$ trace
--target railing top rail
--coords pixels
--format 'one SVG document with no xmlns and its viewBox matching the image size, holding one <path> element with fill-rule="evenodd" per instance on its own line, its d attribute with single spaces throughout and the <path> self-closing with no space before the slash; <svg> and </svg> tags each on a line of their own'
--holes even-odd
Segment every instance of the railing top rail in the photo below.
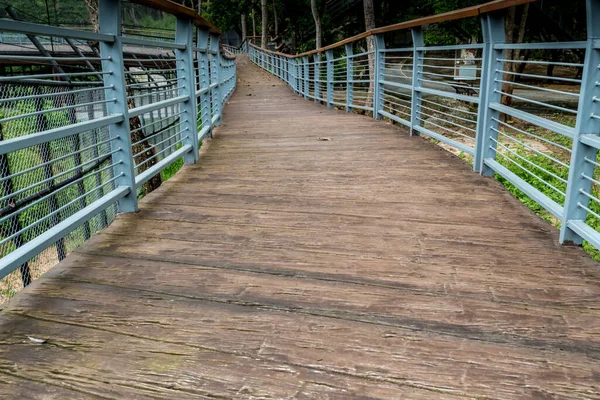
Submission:
<svg viewBox="0 0 600 400">
<path fill-rule="evenodd" d="M 217 27 L 207 20 L 199 15 L 198 15 L 196 11 L 190 8 L 174 2 L 170 0 L 130 0 L 131 3 L 135 3 L 166 12 L 180 18 L 191 19 L 197 27 L 205 28 L 218 34 L 223 33 Z"/>
<path fill-rule="evenodd" d="M 224 48 L 231 48 L 237 50 L 241 50 L 246 42 L 248 41 L 248 39 L 244 39 L 241 43 L 240 46 L 236 46 L 238 47 L 228 44 L 226 44 L 224 43 L 220 45 Z"/>
<path fill-rule="evenodd" d="M 222 57 L 225 59 L 231 60 L 235 60 L 237 58 L 236 55 L 226 48 L 222 46 Z"/>
<path fill-rule="evenodd" d="M 271 54 L 279 55 L 288 58 L 296 58 L 324 52 L 346 44 L 352 43 L 370 36 L 389 32 L 412 28 L 425 25 L 456 20 L 480 15 L 509 8 L 515 6 L 531 3 L 538 0 L 496 0 L 483 4 L 469 7 L 440 14 L 420 18 L 378 28 L 364 32 L 327 46 L 295 55 L 288 54 L 261 48 L 261 50 Z M 259 48 L 259 47 L 250 42 L 251 47 Z M 249 36 L 251 39 L 256 37 Z"/>
</svg>

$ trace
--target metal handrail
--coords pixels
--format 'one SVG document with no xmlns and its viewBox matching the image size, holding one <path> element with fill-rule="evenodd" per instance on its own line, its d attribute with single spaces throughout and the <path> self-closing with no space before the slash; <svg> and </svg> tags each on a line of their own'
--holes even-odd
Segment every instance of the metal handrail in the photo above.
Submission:
<svg viewBox="0 0 600 400">
<path fill-rule="evenodd" d="M 295 55 L 280 53 L 249 43 L 249 54 L 252 62 L 286 82 L 300 96 L 325 104 L 329 107 L 340 106 L 349 111 L 357 110 L 409 127 L 411 135 L 423 134 L 454 148 L 457 153 L 472 155 L 474 171 L 486 176 L 498 175 L 551 214 L 560 224 L 560 243 L 582 244 L 584 240 L 600 250 L 600 234 L 591 222 L 600 212 L 597 183 L 600 179 L 595 173 L 597 152 L 600 147 L 600 48 L 598 44 L 600 37 L 600 0 L 586 0 L 588 39 L 584 42 L 508 44 L 506 38 L 503 9 L 535 0 L 498 0 L 482 5 L 375 29 L 322 48 Z M 448 46 L 424 43 L 423 32 L 428 24 L 473 17 L 480 18 L 484 42 Z M 573 49 L 585 51 L 585 59 L 572 62 L 555 58 L 544 60 L 508 60 L 504 53 L 509 49 L 555 51 L 573 55 Z M 384 33 L 410 29 L 412 47 L 386 48 Z M 547 87 L 553 78 L 538 71 L 540 65 L 545 68 L 551 65 L 563 71 L 556 81 L 569 87 Z M 375 48 L 371 54 L 354 55 L 355 44 L 368 38 L 374 40 Z M 504 86 L 514 83 L 513 77 L 532 82 L 515 82 L 510 94 Z M 581 70 L 581 79 L 563 76 Z M 511 64 L 523 64 L 523 69 L 509 69 Z"/>
<path fill-rule="evenodd" d="M 211 136 L 213 128 L 220 123 L 224 104 L 236 88 L 236 57 L 220 47 L 220 31 L 192 10 L 174 3 L 151 0 L 130 0 L 174 15 L 178 22 L 173 42 L 125 37 L 122 29 L 121 0 L 99 0 L 100 33 L 4 19 L 0 20 L 0 38 L 15 37 L 30 41 L 25 57 L 18 46 L 3 55 L 3 61 L 20 60 L 16 76 L 3 78 L 0 84 L 2 94 L 0 122 L 0 186 L 0 279 L 19 268 L 25 287 L 31 280 L 28 263 L 51 245 L 56 247 L 60 261 L 69 249 L 64 240 L 77 229 L 84 229 L 83 239 L 87 240 L 94 232 L 110 223 L 116 212 L 137 212 L 141 186 L 181 159 L 189 165 L 199 160 L 199 140 Z M 46 43 L 61 43 L 61 57 L 56 56 Z M 35 65 L 30 68 L 22 66 L 24 58 Z M 66 45 L 72 47 L 73 53 L 64 55 Z M 39 55 L 31 55 L 32 50 L 38 49 Z M 26 161 L 32 157 L 42 161 Z M 57 64 L 67 59 L 69 64 Z"/>
</svg>

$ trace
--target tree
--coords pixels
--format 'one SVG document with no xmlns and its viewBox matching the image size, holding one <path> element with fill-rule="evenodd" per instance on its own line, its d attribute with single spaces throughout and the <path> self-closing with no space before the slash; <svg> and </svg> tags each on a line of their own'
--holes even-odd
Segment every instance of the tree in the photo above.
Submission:
<svg viewBox="0 0 600 400">
<path fill-rule="evenodd" d="M 242 44 L 246 39 L 247 41 L 247 26 L 246 15 L 247 14 L 243 13 L 241 15 L 241 24 L 242 36 L 241 40 Z"/>
<path fill-rule="evenodd" d="M 99 32 L 98 17 L 98 1 L 96 0 L 84 0 L 85 5 L 87 10 L 90 21 L 93 27 L 95 32 Z"/>
<path fill-rule="evenodd" d="M 321 21 L 317 4 L 317 0 L 311 0 L 311 9 L 313 17 L 315 23 L 316 37 L 316 41 L 315 48 L 319 50 L 322 46 L 322 40 Z"/>
<path fill-rule="evenodd" d="M 508 11 L 506 19 L 506 39 L 507 43 L 522 43 L 525 35 L 525 31 L 530 5 L 526 3 L 521 9 L 519 18 L 517 18 L 517 7 L 511 7 Z M 504 74 L 503 80 L 505 81 L 502 91 L 506 94 L 502 98 L 501 103 L 507 106 L 512 106 L 512 95 L 514 88 L 513 81 L 514 83 L 516 77 L 515 73 L 519 67 L 519 63 L 507 62 L 504 67 L 508 74 Z M 520 60 L 521 49 L 506 50 L 505 57 L 509 60 Z"/>
<path fill-rule="evenodd" d="M 276 4 L 276 0 L 273 0 L 273 5 L 274 23 L 274 36 L 277 38 L 279 35 L 279 30 L 278 17 Z"/>
<path fill-rule="evenodd" d="M 268 19 L 267 0 L 261 0 L 262 21 L 261 23 L 262 27 L 261 42 L 261 47 L 266 49 L 267 47 L 268 35 L 267 36 L 268 30 Z"/>
<path fill-rule="evenodd" d="M 374 92 L 375 66 L 375 41 L 373 36 L 369 36 L 366 38 L 368 54 L 369 76 L 370 79 L 368 96 L 367 107 L 370 107 L 370 103 L 372 96 Z M 365 30 L 370 31 L 376 27 L 375 22 L 375 16 L 374 9 L 373 0 L 363 0 L 364 15 L 365 21 Z"/>
</svg>

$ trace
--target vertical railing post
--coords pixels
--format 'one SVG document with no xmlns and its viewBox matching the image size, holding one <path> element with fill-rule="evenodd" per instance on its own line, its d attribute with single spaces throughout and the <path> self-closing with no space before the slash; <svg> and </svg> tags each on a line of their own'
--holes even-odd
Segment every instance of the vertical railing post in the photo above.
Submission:
<svg viewBox="0 0 600 400">
<path fill-rule="evenodd" d="M 298 67 L 297 58 L 291 58 L 290 60 L 291 80 L 293 89 L 295 93 L 298 93 Z"/>
<path fill-rule="evenodd" d="M 212 106 L 216 111 L 216 115 L 217 117 L 213 124 L 217 126 L 221 125 L 222 108 L 221 101 L 221 92 L 222 86 L 220 81 L 221 69 L 221 58 L 219 42 L 219 35 L 217 34 L 210 33 L 210 48 L 214 61 L 214 69 L 212 64 L 211 66 L 211 70 L 214 75 L 214 81 L 210 82 L 218 85 L 212 90 L 211 95 Z"/>
<path fill-rule="evenodd" d="M 303 86 L 304 92 L 303 90 L 304 98 L 308 100 L 309 88 L 309 60 L 308 56 L 304 56 L 303 58 L 304 62 L 303 70 L 304 70 L 303 74 L 304 82 Z"/>
<path fill-rule="evenodd" d="M 382 51 L 385 50 L 385 43 L 384 36 L 382 34 L 374 36 L 375 48 L 374 61 L 373 104 L 373 118 L 377 119 L 381 119 L 379 111 L 383 110 L 383 75 L 385 59 L 385 53 Z"/>
<path fill-rule="evenodd" d="M 321 53 L 317 53 L 313 55 L 314 67 L 314 75 L 313 79 L 314 85 L 314 102 L 320 102 L 321 93 L 320 86 L 320 69 Z"/>
<path fill-rule="evenodd" d="M 490 103 L 500 103 L 501 99 L 502 73 L 504 67 L 503 60 L 503 50 L 494 48 L 496 44 L 501 44 L 506 42 L 506 35 L 504 18 L 501 13 L 491 13 L 483 16 L 483 23 L 484 39 L 490 42 L 487 47 L 488 53 L 483 55 L 485 68 L 489 69 L 485 75 L 487 81 L 481 83 L 486 85 L 485 92 L 485 96 L 480 99 L 479 109 L 483 108 L 483 113 L 478 113 L 478 117 L 483 116 L 483 120 L 478 122 L 477 133 L 478 136 L 476 145 L 480 151 L 480 155 L 476 158 L 479 163 L 478 167 L 480 174 L 486 176 L 493 176 L 495 172 L 484 163 L 487 158 L 496 159 L 496 146 L 499 112 L 490 108 Z"/>
<path fill-rule="evenodd" d="M 416 27 L 411 29 L 411 32 L 413 44 L 413 58 L 411 92 L 411 126 L 410 135 L 418 135 L 418 131 L 413 128 L 420 125 L 420 121 L 418 117 L 421 106 L 421 94 L 420 90 L 421 85 L 420 80 L 420 75 L 423 70 L 422 63 L 422 59 L 424 52 L 421 48 L 424 46 L 424 41 L 422 29 L 421 27 Z"/>
<path fill-rule="evenodd" d="M 345 45 L 346 59 L 346 95 L 346 112 L 352 112 L 353 94 L 353 86 L 354 74 L 353 70 L 354 66 L 353 59 L 353 47 L 352 43 L 350 43 Z"/>
<path fill-rule="evenodd" d="M 199 100 L 201 119 L 201 132 L 208 137 L 212 137 L 211 115 L 210 94 L 209 88 L 210 86 L 209 63 L 209 50 L 208 46 L 209 36 L 208 31 L 198 27 L 197 34 L 197 47 L 205 51 L 198 51 L 198 70 L 199 88 L 201 92 Z"/>
<path fill-rule="evenodd" d="M 120 0 L 100 0 L 98 18 L 99 32 L 114 35 L 115 42 L 100 42 L 100 51 L 102 59 L 102 71 L 112 73 L 104 75 L 104 85 L 111 88 L 104 91 L 106 99 L 116 99 L 106 104 L 108 115 L 122 114 L 124 118 L 122 122 L 109 126 L 109 135 L 116 140 L 111 140 L 111 150 L 116 152 L 112 154 L 112 160 L 114 164 L 114 174 L 117 186 L 125 186 L 130 189 L 129 193 L 117 203 L 119 212 L 135 212 L 138 208 L 134 164 L 131 139 L 130 135 L 128 106 L 123 55 L 123 47 L 121 35 L 121 28 L 122 20 Z"/>
<path fill-rule="evenodd" d="M 194 69 L 193 35 L 194 27 L 191 20 L 178 17 L 176 27 L 176 43 L 186 45 L 185 49 L 175 49 L 178 83 L 178 92 L 179 96 L 188 96 L 188 100 L 180 105 L 181 109 L 184 113 L 184 117 L 180 119 L 180 128 L 181 136 L 187 135 L 187 138 L 182 140 L 182 145 L 191 145 L 192 151 L 184 155 L 184 162 L 187 164 L 192 164 L 197 162 L 199 158 L 198 138 L 197 129 L 197 106 L 195 93 L 196 83 Z"/>
<path fill-rule="evenodd" d="M 327 108 L 333 108 L 334 94 L 334 63 L 333 58 L 334 58 L 332 50 L 326 50 L 326 70 L 327 82 L 326 86 L 327 90 Z"/>
<path fill-rule="evenodd" d="M 598 44 L 600 37 L 600 25 L 597 20 L 600 16 L 600 0 L 586 0 L 587 42 L 579 103 L 575 129 L 568 181 L 565 199 L 563 216 L 560 233 L 560 243 L 582 244 L 583 238 L 572 229 L 574 222 L 579 221 L 582 226 L 586 222 L 592 189 L 592 181 L 584 176 L 594 179 L 595 166 L 593 163 L 597 161 L 597 148 L 584 143 L 584 135 L 596 142 L 600 141 L 598 138 L 600 133 L 600 108 L 598 104 L 600 100 L 600 75 L 599 71 L 600 59 L 600 51 Z"/>
<path fill-rule="evenodd" d="M 490 33 L 487 24 L 487 15 L 481 15 L 480 20 L 483 37 L 483 43 L 481 69 L 479 93 L 479 103 L 477 117 L 475 150 L 473 168 L 474 172 L 480 172 L 481 168 L 483 152 L 483 143 L 485 132 L 485 115 L 488 102 L 488 81 L 491 73 L 490 66 L 493 56 L 493 44 L 490 37 Z"/>
</svg>

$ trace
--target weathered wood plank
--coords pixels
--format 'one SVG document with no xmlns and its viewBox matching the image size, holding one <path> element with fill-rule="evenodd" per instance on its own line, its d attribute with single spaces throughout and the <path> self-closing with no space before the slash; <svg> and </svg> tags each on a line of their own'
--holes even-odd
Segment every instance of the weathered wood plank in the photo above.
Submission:
<svg viewBox="0 0 600 400">
<path fill-rule="evenodd" d="M 596 359 L 586 357 L 584 350 L 579 354 L 559 353 L 550 348 L 523 348 L 516 351 L 514 344 L 505 345 L 474 340 L 467 345 L 463 338 L 438 336 L 427 332 L 414 333 L 408 330 L 347 321 L 341 316 L 304 316 L 300 327 L 296 313 L 283 307 L 266 311 L 258 305 L 246 305 L 203 302 L 193 299 L 84 284 L 69 284 L 70 293 L 77 296 L 77 301 L 62 297 L 65 284 L 55 281 L 46 283 L 39 296 L 29 296 L 22 306 L 35 316 L 40 313 L 54 320 L 68 322 L 75 325 L 108 330 L 115 333 L 190 347 L 274 363 L 283 369 L 313 368 L 337 376 L 349 376 L 359 380 L 373 380 L 408 384 L 412 387 L 438 391 L 448 390 L 447 382 L 462 382 L 459 389 L 450 390 L 456 394 L 471 397 L 475 393 L 496 398 L 517 389 L 524 396 L 532 396 L 539 392 L 553 392 L 569 399 L 591 394 L 595 385 L 592 364 Z M 528 360 L 518 367 L 505 360 L 505 353 L 512 353 L 515 360 Z M 519 375 L 529 375 L 529 388 L 521 387 L 522 379 Z M 571 386 L 572 379 L 586 384 L 587 388 Z M 65 311 L 77 307 L 78 315 Z M 555 378 L 550 382 L 546 381 L 549 374 Z M 348 341 L 348 333 L 352 331 L 352 339 Z M 464 380 L 465 375 L 476 379 Z M 17 306 L 10 311 L 19 311 Z"/>
<path fill-rule="evenodd" d="M 140 213 L 119 216 L 113 225 L 97 235 L 2 308 L 0 315 L 0 398 L 60 399 L 73 398 L 134 399 L 138 398 L 185 399 L 218 398 L 311 399 L 388 398 L 432 399 L 469 398 L 504 399 L 533 398 L 600 399 L 600 269 L 580 248 L 558 246 L 556 230 L 538 218 L 493 180 L 477 176 L 459 159 L 419 137 L 410 137 L 397 127 L 362 116 L 331 110 L 297 97 L 278 80 L 241 61 L 237 93 L 228 101 L 222 125 L 202 146 L 200 163 L 187 167 L 140 202 Z"/>
</svg>

